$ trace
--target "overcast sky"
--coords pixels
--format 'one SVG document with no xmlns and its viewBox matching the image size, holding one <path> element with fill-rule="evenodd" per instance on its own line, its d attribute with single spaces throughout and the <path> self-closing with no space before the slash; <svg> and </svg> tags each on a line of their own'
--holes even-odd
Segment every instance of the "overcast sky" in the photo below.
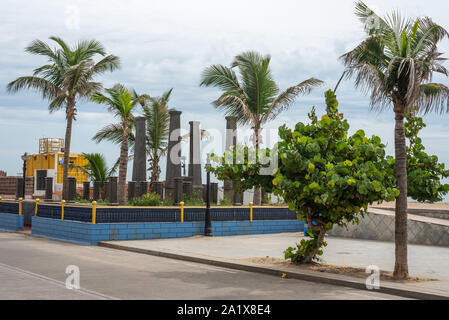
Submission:
<svg viewBox="0 0 449 320">
<path fill-rule="evenodd" d="M 230 64 L 234 56 L 246 50 L 255 50 L 272 56 L 271 65 L 277 83 L 282 90 L 312 76 L 326 81 L 326 87 L 314 91 L 311 95 L 299 98 L 294 105 L 266 127 L 273 129 L 286 122 L 291 127 L 297 122 L 306 120 L 311 107 L 316 104 L 319 114 L 324 110 L 323 91 L 334 87 L 344 69 L 337 57 L 353 48 L 364 36 L 363 29 L 354 14 L 353 0 L 332 0 L 309 1 L 298 0 L 256 1 L 244 0 L 208 1 L 204 0 L 124 1 L 106 0 L 86 1 L 39 1 L 3 0 L 0 17 L 0 170 L 6 170 L 10 176 L 21 172 L 20 155 L 26 152 L 38 153 L 38 139 L 42 137 L 65 137 L 65 121 L 63 113 L 48 114 L 48 103 L 29 90 L 12 95 L 5 91 L 7 83 L 22 75 L 29 75 L 34 68 L 45 64 L 45 58 L 25 54 L 24 49 L 34 38 L 47 41 L 53 34 L 71 43 L 83 39 L 95 38 L 103 43 L 108 53 L 118 55 L 122 62 L 122 69 L 98 78 L 107 87 L 119 82 L 140 92 L 158 96 L 168 89 L 173 88 L 172 98 L 170 106 L 182 111 L 182 127 L 188 130 L 188 121 L 199 120 L 203 129 L 225 132 L 224 117 L 209 104 L 220 94 L 216 89 L 198 87 L 201 71 L 211 64 Z M 354 89 L 351 80 L 342 84 L 337 92 L 341 110 L 349 120 L 352 133 L 361 128 L 369 134 L 378 134 L 387 145 L 387 152 L 393 153 L 393 115 L 391 110 L 380 114 L 369 110 L 367 98 Z M 103 126 L 114 121 L 103 106 L 89 103 L 80 103 L 72 137 L 72 152 L 102 152 L 111 164 L 119 155 L 119 147 L 106 142 L 96 145 L 90 138 Z M 382 15 L 396 9 L 409 16 L 427 15 L 449 30 L 449 1 L 429 0 L 366 0 L 367 5 Z M 449 166 L 449 137 L 448 114 L 425 116 L 427 126 L 422 135 L 428 152 L 435 154 Z M 442 52 L 449 52 L 449 43 L 447 39 L 439 45 Z M 434 80 L 449 85 L 447 78 L 438 76 Z"/>
</svg>

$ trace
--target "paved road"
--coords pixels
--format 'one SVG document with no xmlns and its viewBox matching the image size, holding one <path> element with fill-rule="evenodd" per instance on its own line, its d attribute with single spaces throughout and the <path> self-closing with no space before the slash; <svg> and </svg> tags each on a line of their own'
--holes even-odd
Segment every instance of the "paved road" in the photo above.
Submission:
<svg viewBox="0 0 449 320">
<path fill-rule="evenodd" d="M 291 279 L 282 279 L 277 277 L 163 258 L 93 246 L 82 246 L 23 235 L 0 232 L 0 299 L 212 299 L 357 299 L 396 299 L 397 297 L 371 292 L 329 285 L 319 284 Z M 67 276 L 65 272 L 67 265 L 77 265 L 80 270 L 80 290 L 69 290 L 64 287 Z"/>
</svg>

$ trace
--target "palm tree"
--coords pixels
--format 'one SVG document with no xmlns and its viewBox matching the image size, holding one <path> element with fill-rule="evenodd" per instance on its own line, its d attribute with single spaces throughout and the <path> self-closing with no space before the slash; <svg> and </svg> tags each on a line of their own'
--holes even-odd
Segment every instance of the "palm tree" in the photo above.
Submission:
<svg viewBox="0 0 449 320">
<path fill-rule="evenodd" d="M 150 185 L 154 182 L 158 182 L 161 171 L 159 164 L 161 157 L 167 152 L 169 129 L 169 114 L 168 103 L 173 89 L 170 89 L 160 97 L 151 98 L 148 100 L 149 104 L 146 103 L 146 101 L 142 103 L 143 112 L 146 119 L 146 128 L 147 132 L 146 137 L 147 152 L 149 156 L 149 171 L 151 171 Z"/>
<path fill-rule="evenodd" d="M 49 111 L 54 112 L 65 106 L 66 122 L 63 173 L 63 198 L 68 199 L 68 173 L 72 128 L 72 123 L 76 118 L 76 102 L 81 99 L 89 99 L 92 93 L 102 88 L 101 84 L 93 81 L 94 76 L 119 68 L 119 58 L 113 55 L 107 55 L 102 44 L 95 40 L 80 41 L 75 46 L 71 47 L 58 37 L 49 37 L 59 46 L 53 49 L 46 43 L 40 40 L 35 40 L 24 50 L 28 53 L 45 56 L 48 60 L 47 64 L 34 70 L 33 75 L 20 77 L 8 84 L 7 88 L 8 92 L 16 92 L 23 89 L 34 89 L 42 93 L 43 99 L 50 101 Z M 102 59 L 96 63 L 92 58 L 96 55 L 101 55 Z"/>
<path fill-rule="evenodd" d="M 148 96 L 144 95 L 135 98 L 127 88 L 120 84 L 116 84 L 114 87 L 104 90 L 107 95 L 105 95 L 100 92 L 96 92 L 92 95 L 91 100 L 99 104 L 104 104 L 108 105 L 108 110 L 113 113 L 121 121 L 115 126 L 120 128 L 122 135 L 120 155 L 119 166 L 118 191 L 118 199 L 119 205 L 124 205 L 126 202 L 125 189 L 126 191 L 126 180 L 128 157 L 128 143 L 130 131 L 130 127 L 134 121 L 134 117 L 132 113 L 136 105 L 145 99 L 148 99 Z M 101 130 L 105 131 L 107 127 Z"/>
<path fill-rule="evenodd" d="M 251 125 L 254 131 L 253 142 L 257 153 L 260 145 L 260 132 L 264 124 L 268 121 L 273 119 L 281 112 L 291 106 L 296 97 L 301 94 L 308 94 L 316 86 L 323 84 L 321 80 L 311 78 L 289 88 L 281 93 L 273 78 L 269 65 L 271 57 L 269 55 L 263 56 L 255 51 L 249 51 L 240 54 L 235 57 L 230 67 L 219 65 L 213 65 L 207 68 L 203 71 L 200 86 L 210 86 L 219 88 L 224 93 L 212 103 L 219 111 L 224 111 L 227 116 L 234 116 L 239 124 L 244 125 Z M 254 205 L 261 205 L 261 189 L 256 189 L 254 195 Z M 236 76 L 235 68 L 239 71 L 240 77 Z"/>
<path fill-rule="evenodd" d="M 117 168 L 118 162 L 111 168 L 107 167 L 106 161 L 103 155 L 98 153 L 83 153 L 82 155 L 86 158 L 87 164 L 83 166 L 70 165 L 79 169 L 87 175 L 88 175 L 91 181 L 95 181 L 100 182 L 100 187 L 102 191 L 104 184 L 108 178 L 115 174 Z"/>
<path fill-rule="evenodd" d="M 449 35 L 447 31 L 427 17 L 414 19 L 402 18 L 398 12 L 382 18 L 377 15 L 362 2 L 357 2 L 356 7 L 356 14 L 365 26 L 368 37 L 354 49 L 341 57 L 346 68 L 345 72 L 347 77 L 355 76 L 355 86 L 370 94 L 371 107 L 386 108 L 393 106 L 393 111 L 395 115 L 395 142 L 396 176 L 400 194 L 396 201 L 395 226 L 395 260 L 394 277 L 402 279 L 408 277 L 407 248 L 407 188 L 406 145 L 403 118 L 405 114 L 415 105 L 419 105 L 422 112 L 426 113 L 434 110 L 443 111 L 449 111 L 449 89 L 441 83 L 431 83 L 433 73 L 448 75 L 448 70 L 440 64 L 445 60 L 437 50 L 437 43 Z"/>
</svg>

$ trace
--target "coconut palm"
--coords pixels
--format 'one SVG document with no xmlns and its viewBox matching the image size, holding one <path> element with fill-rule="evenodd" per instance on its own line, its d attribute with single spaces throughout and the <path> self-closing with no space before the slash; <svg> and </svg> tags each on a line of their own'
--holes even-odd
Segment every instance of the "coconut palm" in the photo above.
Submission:
<svg viewBox="0 0 449 320">
<path fill-rule="evenodd" d="M 356 7 L 356 14 L 365 26 L 367 37 L 353 50 L 345 54 L 341 58 L 346 67 L 346 77 L 355 76 L 355 86 L 370 94 L 371 106 L 384 109 L 392 107 L 395 115 L 395 142 L 396 176 L 400 194 L 396 200 L 395 227 L 396 258 L 394 272 L 395 278 L 406 278 L 408 274 L 407 251 L 407 180 L 406 157 L 406 144 L 403 119 L 405 114 L 415 105 L 419 105 L 422 112 L 426 113 L 432 111 L 449 111 L 449 90 L 445 85 L 431 82 L 433 73 L 440 73 L 447 76 L 448 72 L 442 64 L 444 60 L 437 50 L 437 43 L 449 35 L 447 31 L 427 17 L 413 19 L 401 17 L 399 13 L 394 13 L 384 18 L 379 17 L 364 2 L 357 2 Z"/>
<path fill-rule="evenodd" d="M 59 46 L 53 49 L 46 43 L 40 40 L 35 40 L 24 50 L 30 54 L 45 56 L 48 60 L 47 64 L 34 70 L 33 75 L 20 77 L 8 84 L 7 88 L 8 92 L 16 92 L 23 89 L 34 89 L 41 92 L 43 99 L 50 101 L 49 111 L 53 112 L 65 107 L 66 121 L 63 173 L 63 198 L 68 199 L 68 170 L 73 120 L 76 120 L 76 102 L 81 99 L 89 99 L 92 93 L 102 88 L 101 84 L 93 81 L 94 77 L 107 71 L 113 71 L 119 67 L 119 58 L 113 55 L 107 55 L 102 44 L 95 40 L 81 41 L 71 47 L 58 37 L 49 37 Z M 92 58 L 97 55 L 103 56 L 96 64 Z"/>
<path fill-rule="evenodd" d="M 153 97 L 142 103 L 143 112 L 146 119 L 146 132 L 147 130 L 146 139 L 147 151 L 149 158 L 149 170 L 151 173 L 150 183 L 157 182 L 159 181 L 161 171 L 159 163 L 161 158 L 167 151 L 169 130 L 169 118 L 170 120 L 168 105 L 169 100 L 173 89 L 170 89 L 160 97 Z"/>
<path fill-rule="evenodd" d="M 74 164 L 69 166 L 79 169 L 83 172 L 89 177 L 91 181 L 95 181 L 100 182 L 100 187 L 102 191 L 104 184 L 108 179 L 108 178 L 114 175 L 116 171 L 119 161 L 113 167 L 109 168 L 106 163 L 105 157 L 101 154 L 97 153 L 81 153 L 87 161 L 87 164 L 83 166 L 79 166 Z"/>
<path fill-rule="evenodd" d="M 119 163 L 118 194 L 117 198 L 120 205 L 124 205 L 126 202 L 125 189 L 126 191 L 126 180 L 128 157 L 128 144 L 130 131 L 130 127 L 134 120 L 133 111 L 137 104 L 149 97 L 144 95 L 137 97 L 133 97 L 132 93 L 127 88 L 120 84 L 116 84 L 114 87 L 104 90 L 106 95 L 100 92 L 96 92 L 92 95 L 91 100 L 96 103 L 108 105 L 108 110 L 114 114 L 120 121 L 115 127 L 120 127 L 122 134 L 120 157 Z M 103 132 L 107 127 L 102 129 Z"/>
<path fill-rule="evenodd" d="M 273 119 L 281 112 L 291 106 L 297 96 L 301 94 L 308 94 L 315 87 L 324 83 L 320 80 L 311 78 L 289 88 L 281 93 L 273 78 L 269 65 L 271 57 L 268 55 L 263 56 L 255 51 L 250 51 L 239 54 L 235 58 L 230 67 L 219 65 L 213 65 L 207 68 L 203 71 L 200 86 L 210 86 L 219 88 L 224 93 L 212 103 L 218 110 L 223 111 L 228 116 L 234 116 L 239 124 L 244 125 L 250 125 L 254 131 L 253 141 L 257 153 L 260 146 L 260 133 L 264 124 Z M 261 205 L 261 190 L 259 189 L 254 192 L 254 205 Z M 239 70 L 239 78 L 236 73 L 235 69 Z"/>
</svg>

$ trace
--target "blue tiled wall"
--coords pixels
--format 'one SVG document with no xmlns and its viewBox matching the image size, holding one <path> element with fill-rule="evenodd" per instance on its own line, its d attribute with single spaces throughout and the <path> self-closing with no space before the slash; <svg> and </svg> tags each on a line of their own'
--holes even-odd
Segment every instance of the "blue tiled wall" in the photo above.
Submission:
<svg viewBox="0 0 449 320">
<path fill-rule="evenodd" d="M 32 224 L 32 235 L 85 244 L 96 244 L 100 241 L 119 240 L 129 240 L 152 239 L 174 238 L 189 237 L 204 234 L 204 222 L 192 222 L 130 223 L 94 224 L 89 223 L 72 221 L 64 221 L 53 219 L 38 217 L 33 217 Z M 303 223 L 295 220 L 281 220 L 277 221 L 230 221 L 224 222 L 212 221 L 213 235 L 218 236 L 244 235 L 251 234 L 278 233 L 289 232 L 299 232 L 303 230 Z"/>
<path fill-rule="evenodd" d="M 4 213 L 0 213 L 0 230 L 2 231 L 15 232 L 17 231 L 24 230 L 24 217 L 17 214 Z"/>
</svg>

